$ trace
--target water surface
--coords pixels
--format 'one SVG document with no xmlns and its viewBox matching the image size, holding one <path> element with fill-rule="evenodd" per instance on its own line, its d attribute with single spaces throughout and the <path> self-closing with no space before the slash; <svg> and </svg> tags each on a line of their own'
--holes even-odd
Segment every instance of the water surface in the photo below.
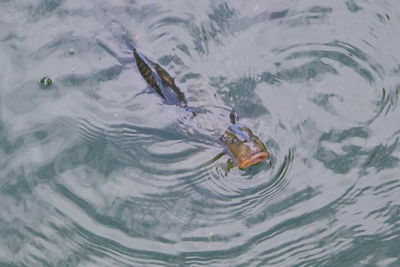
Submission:
<svg viewBox="0 0 400 267">
<path fill-rule="evenodd" d="M 2 266 L 361 266 L 400 266 L 399 136 L 400 50 L 400 2 L 394 0 L 370 1 L 355 0 L 325 1 L 308 0 L 236 1 L 84 1 L 70 0 L 14 1 L 2 0 L 0 4 L 0 163 L 0 261 Z M 269 161 L 242 171 L 238 169 L 226 170 L 226 157 L 211 161 L 222 149 L 214 141 L 229 122 L 230 108 L 235 109 L 244 123 L 254 130 L 266 144 L 272 155 Z M 159 63 L 172 75 L 193 106 L 208 111 L 202 119 L 191 119 L 178 107 L 165 105 L 156 94 L 152 94 L 135 67 L 131 52 L 124 41 L 118 38 L 121 28 L 129 35 L 140 51 Z M 47 75 L 54 81 L 50 87 L 41 86 L 38 81 Z"/>
</svg>

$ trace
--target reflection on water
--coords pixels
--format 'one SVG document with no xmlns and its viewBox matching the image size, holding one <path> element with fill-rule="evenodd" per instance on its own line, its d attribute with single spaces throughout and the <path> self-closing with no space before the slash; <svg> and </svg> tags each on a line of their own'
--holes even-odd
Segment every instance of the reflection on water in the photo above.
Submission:
<svg viewBox="0 0 400 267">
<path fill-rule="evenodd" d="M 352 266 L 356 265 L 399 266 L 399 203 L 396 193 L 400 186 L 398 177 L 399 151 L 398 97 L 400 90 L 399 38 L 395 33 L 399 27 L 399 4 L 394 1 L 368 2 L 344 0 L 327 3 L 312 1 L 208 1 L 118 1 L 114 3 L 46 0 L 39 2 L 0 1 L 0 137 L 0 236 L 0 263 L 5 266 L 285 266 Z M 233 107 L 239 115 L 241 122 L 253 129 L 266 145 L 271 154 L 269 161 L 242 171 L 236 168 L 228 170 L 226 156 L 213 160 L 222 150 L 216 140 L 229 124 L 229 113 Z M 194 119 L 178 107 L 167 105 L 148 88 L 133 63 L 132 52 L 121 36 L 121 32 L 145 54 L 162 65 L 173 77 L 199 115 Z M 49 76 L 53 82 L 49 87 L 40 86 L 39 80 Z"/>
</svg>

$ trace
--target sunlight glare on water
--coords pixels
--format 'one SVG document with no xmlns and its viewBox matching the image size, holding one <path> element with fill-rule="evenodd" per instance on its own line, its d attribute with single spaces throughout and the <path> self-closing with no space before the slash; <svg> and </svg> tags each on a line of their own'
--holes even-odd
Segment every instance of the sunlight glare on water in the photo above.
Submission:
<svg viewBox="0 0 400 267">
<path fill-rule="evenodd" d="M 71 0 L 15 1 L 0 1 L 0 240 L 0 266 L 376 266 L 399 266 L 400 222 L 399 138 L 400 134 L 398 99 L 400 91 L 400 2 L 393 0 L 371 1 L 352 0 L 322 1 L 313 0 L 231 1 L 83 1 Z M 272 156 L 267 161 L 244 170 L 228 169 L 228 155 L 212 161 L 223 149 L 216 140 L 230 123 L 229 114 L 233 108 L 239 114 L 240 122 L 252 129 L 265 144 Z M 162 66 L 175 80 L 188 99 L 189 105 L 199 111 L 194 119 L 182 108 L 167 104 L 147 86 L 134 63 L 131 47 L 120 36 L 126 34 L 139 51 Z"/>
</svg>

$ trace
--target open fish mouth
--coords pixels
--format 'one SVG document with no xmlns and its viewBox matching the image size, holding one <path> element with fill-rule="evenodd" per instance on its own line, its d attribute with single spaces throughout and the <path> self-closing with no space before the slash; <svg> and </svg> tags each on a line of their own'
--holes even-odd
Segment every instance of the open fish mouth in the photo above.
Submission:
<svg viewBox="0 0 400 267">
<path fill-rule="evenodd" d="M 250 157 L 241 157 L 240 161 L 239 162 L 239 166 L 237 166 L 241 169 L 257 164 L 263 161 L 269 157 L 269 153 L 265 151 L 263 151 L 250 155 Z"/>
</svg>

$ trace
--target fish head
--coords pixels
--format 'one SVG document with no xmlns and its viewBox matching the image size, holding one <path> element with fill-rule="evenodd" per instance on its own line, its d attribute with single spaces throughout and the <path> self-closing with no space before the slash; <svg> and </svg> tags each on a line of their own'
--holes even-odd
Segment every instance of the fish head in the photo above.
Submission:
<svg viewBox="0 0 400 267">
<path fill-rule="evenodd" d="M 265 146 L 258 136 L 257 136 L 247 127 L 239 123 L 231 124 L 221 137 L 222 142 L 226 145 L 227 150 L 234 160 L 239 168 L 243 169 L 256 164 L 263 161 L 267 159 L 270 155 Z"/>
</svg>

